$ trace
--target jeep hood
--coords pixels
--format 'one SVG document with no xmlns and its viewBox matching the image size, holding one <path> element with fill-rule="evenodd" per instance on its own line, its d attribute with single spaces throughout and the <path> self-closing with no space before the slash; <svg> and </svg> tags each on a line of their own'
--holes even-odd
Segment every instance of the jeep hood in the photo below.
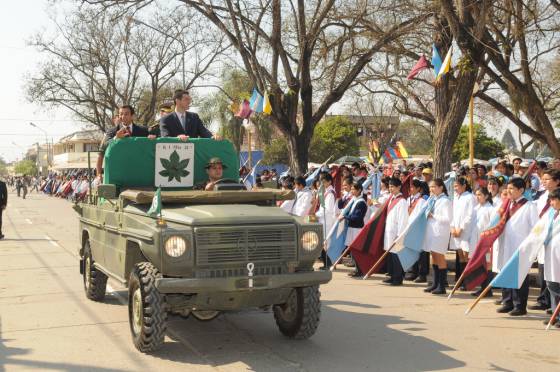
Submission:
<svg viewBox="0 0 560 372">
<path fill-rule="evenodd" d="M 283 210 L 277 207 L 269 207 L 246 204 L 223 204 L 219 205 L 193 205 L 183 206 L 167 205 L 162 208 L 162 216 L 165 221 L 191 225 L 229 225 L 252 224 L 285 223 L 293 223 L 295 217 L 287 213 Z M 125 207 L 124 211 L 128 213 L 139 214 L 145 215 L 150 205 L 130 205 Z"/>
</svg>

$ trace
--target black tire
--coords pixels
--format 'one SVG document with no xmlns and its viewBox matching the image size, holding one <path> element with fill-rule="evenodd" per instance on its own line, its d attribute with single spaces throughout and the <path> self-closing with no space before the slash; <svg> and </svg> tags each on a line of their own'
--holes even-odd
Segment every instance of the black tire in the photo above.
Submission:
<svg viewBox="0 0 560 372">
<path fill-rule="evenodd" d="M 145 353 L 152 352 L 158 349 L 163 345 L 166 328 L 166 324 L 167 314 L 165 306 L 165 297 L 155 287 L 155 280 L 161 276 L 158 270 L 150 263 L 146 262 L 135 264 L 134 270 L 130 273 L 129 288 L 128 307 L 130 328 L 134 345 L 140 351 Z"/>
<path fill-rule="evenodd" d="M 220 315 L 220 311 L 202 310 L 195 310 L 191 311 L 192 316 L 199 321 L 204 322 L 211 321 L 213 320 Z"/>
<path fill-rule="evenodd" d="M 311 287 L 295 288 L 289 298 L 287 303 L 280 305 L 275 305 L 273 308 L 274 317 L 277 325 L 281 333 L 290 338 L 303 340 L 310 337 L 316 332 L 320 319 L 320 293 L 317 285 Z"/>
<path fill-rule="evenodd" d="M 84 288 L 87 298 L 94 301 L 102 301 L 105 297 L 107 281 L 108 277 L 102 272 L 98 270 L 94 267 L 94 262 L 90 246 L 89 241 L 86 241 L 84 249 L 83 264 L 83 276 Z"/>
</svg>

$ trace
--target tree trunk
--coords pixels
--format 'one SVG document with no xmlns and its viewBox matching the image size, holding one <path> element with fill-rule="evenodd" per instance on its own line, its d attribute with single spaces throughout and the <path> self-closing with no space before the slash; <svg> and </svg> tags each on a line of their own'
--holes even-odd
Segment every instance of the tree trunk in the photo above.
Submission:
<svg viewBox="0 0 560 372">
<path fill-rule="evenodd" d="M 288 145 L 291 173 L 297 176 L 305 174 L 307 170 L 308 159 L 309 153 L 310 138 L 306 138 L 305 132 L 300 134 L 287 136 L 287 143 Z"/>
</svg>

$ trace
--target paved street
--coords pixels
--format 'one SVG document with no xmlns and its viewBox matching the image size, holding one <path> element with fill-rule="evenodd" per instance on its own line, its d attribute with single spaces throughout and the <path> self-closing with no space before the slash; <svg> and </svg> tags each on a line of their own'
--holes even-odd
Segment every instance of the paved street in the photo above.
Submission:
<svg viewBox="0 0 560 372">
<path fill-rule="evenodd" d="M 130 340 L 125 289 L 110 281 L 110 292 L 104 304 L 86 300 L 78 267 L 77 249 L 78 245 L 77 218 L 69 202 L 34 194 L 23 200 L 11 193 L 9 207 L 4 217 L 5 240 L 0 242 L 0 370 L 39 370 L 144 371 L 201 370 L 235 371 L 246 370 L 269 371 L 371 371 L 464 370 L 523 370 L 558 371 L 560 330 L 544 331 L 542 312 L 532 312 L 520 319 L 497 314 L 491 300 L 484 300 L 468 318 L 462 314 L 473 298 L 463 292 L 448 304 L 445 298 L 424 294 L 418 285 L 408 284 L 397 289 L 380 284 L 381 276 L 365 281 L 348 279 L 344 268 L 335 273 L 333 281 L 322 288 L 322 320 L 317 334 L 308 341 L 291 341 L 281 336 L 275 326 L 272 314 L 257 311 L 223 315 L 214 321 L 205 323 L 172 316 L 164 348 L 152 357 L 136 351 Z"/>
</svg>

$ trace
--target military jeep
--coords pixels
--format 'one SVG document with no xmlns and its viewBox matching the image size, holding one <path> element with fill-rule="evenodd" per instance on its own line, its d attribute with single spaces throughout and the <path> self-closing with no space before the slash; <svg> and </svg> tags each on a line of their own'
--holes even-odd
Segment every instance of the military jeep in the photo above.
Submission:
<svg viewBox="0 0 560 372">
<path fill-rule="evenodd" d="M 171 138 L 152 140 L 144 138 L 127 138 L 113 141 L 105 153 L 105 169 L 103 182 L 86 202 L 74 206 L 80 217 L 80 267 L 86 296 L 93 301 L 103 301 L 109 276 L 128 288 L 128 309 L 130 328 L 135 347 L 142 352 L 152 352 L 163 345 L 168 313 L 194 317 L 201 321 L 212 320 L 222 312 L 253 308 L 272 309 L 279 331 L 286 336 L 295 339 L 307 339 L 316 332 L 320 315 L 320 300 L 319 285 L 331 280 L 331 271 L 315 271 L 313 265 L 322 247 L 322 226 L 291 215 L 276 206 L 277 201 L 293 198 L 294 193 L 272 190 L 246 191 L 229 187 L 225 190 L 197 191 L 192 188 L 206 179 L 205 165 L 209 159 L 216 156 L 222 158 L 226 183 L 237 183 L 239 162 L 231 142 L 205 139 L 192 139 L 185 143 Z M 156 184 L 162 191 L 156 193 Z"/>
</svg>

